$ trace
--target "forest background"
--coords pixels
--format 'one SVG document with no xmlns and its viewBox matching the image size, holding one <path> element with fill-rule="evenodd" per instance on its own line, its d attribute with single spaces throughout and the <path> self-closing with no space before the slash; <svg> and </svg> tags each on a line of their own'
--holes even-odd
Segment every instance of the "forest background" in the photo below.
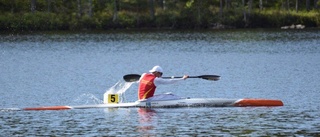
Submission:
<svg viewBox="0 0 320 137">
<path fill-rule="evenodd" d="M 320 8 L 319 10 L 320 1 L 316 0 L 0 0 L 0 31 L 4 32 L 27 31 L 73 30 L 99 30 L 122 29 L 154 29 L 212 29 L 235 28 L 279 28 L 283 26 L 287 26 L 301 24 L 308 28 L 320 26 Z"/>
</svg>

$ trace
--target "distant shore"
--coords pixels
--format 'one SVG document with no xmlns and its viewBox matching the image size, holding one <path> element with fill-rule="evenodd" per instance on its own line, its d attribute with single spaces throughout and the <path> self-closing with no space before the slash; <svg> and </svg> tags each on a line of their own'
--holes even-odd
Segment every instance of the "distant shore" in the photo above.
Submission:
<svg viewBox="0 0 320 137">
<path fill-rule="evenodd" d="M 270 12 L 258 13 L 254 12 L 247 19 L 247 21 L 244 21 L 242 16 L 225 17 L 224 20 L 213 20 L 205 19 L 197 24 L 188 18 L 179 17 L 168 19 L 168 16 L 157 17 L 153 20 L 148 19 L 146 16 L 132 17 L 127 17 L 127 19 L 120 19 L 117 21 L 112 21 L 112 16 L 102 17 L 98 15 L 93 17 L 84 16 L 79 19 L 75 17 L 70 17 L 65 15 L 50 13 L 38 12 L 37 13 L 13 14 L 9 13 L 0 15 L 0 32 L 19 32 L 42 31 L 55 31 L 59 30 L 68 31 L 102 30 L 135 29 L 185 29 L 231 29 L 254 28 L 270 28 L 289 29 L 293 28 L 292 25 L 299 26 L 299 29 L 310 28 L 320 28 L 320 17 L 318 13 L 308 14 L 288 14 L 276 12 L 274 13 Z M 232 20 L 227 18 L 234 18 Z"/>
</svg>

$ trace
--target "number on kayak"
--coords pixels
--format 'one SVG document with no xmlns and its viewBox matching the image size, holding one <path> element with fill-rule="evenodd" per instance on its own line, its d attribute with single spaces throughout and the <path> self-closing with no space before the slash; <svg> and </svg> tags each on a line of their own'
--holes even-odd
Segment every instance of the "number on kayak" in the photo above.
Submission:
<svg viewBox="0 0 320 137">
<path fill-rule="evenodd" d="M 117 94 L 108 94 L 108 103 L 119 103 L 119 95 Z"/>
</svg>

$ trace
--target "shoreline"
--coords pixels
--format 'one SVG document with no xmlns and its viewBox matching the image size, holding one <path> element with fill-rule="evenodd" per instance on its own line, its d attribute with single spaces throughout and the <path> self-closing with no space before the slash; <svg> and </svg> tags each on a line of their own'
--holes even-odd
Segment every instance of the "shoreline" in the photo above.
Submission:
<svg viewBox="0 0 320 137">
<path fill-rule="evenodd" d="M 305 30 L 312 31 L 316 31 L 320 30 L 320 27 L 308 27 L 310 28 L 297 29 L 287 28 L 289 29 L 275 28 L 228 28 L 218 29 L 214 28 L 200 29 L 179 29 L 159 28 L 136 28 L 116 29 L 101 30 L 99 29 L 93 29 L 73 30 L 32 30 L 12 31 L 0 31 L 0 35 L 19 35 L 38 34 L 43 34 L 41 33 L 48 34 L 97 34 L 102 33 L 100 34 L 107 33 L 121 33 L 140 32 L 165 32 L 169 31 L 178 32 L 192 32 L 211 31 L 240 31 L 247 30 L 254 31 L 258 30 L 275 31 L 301 31 Z"/>
</svg>

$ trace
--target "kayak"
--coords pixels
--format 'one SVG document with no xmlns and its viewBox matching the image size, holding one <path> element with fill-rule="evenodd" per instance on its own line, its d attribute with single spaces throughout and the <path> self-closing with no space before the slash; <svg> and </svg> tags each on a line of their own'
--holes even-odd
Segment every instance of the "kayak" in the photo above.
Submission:
<svg viewBox="0 0 320 137">
<path fill-rule="evenodd" d="M 283 106 L 283 102 L 281 100 L 265 99 L 254 99 L 250 98 L 238 99 L 213 98 L 212 98 L 183 98 L 179 99 L 167 100 L 147 101 L 149 100 L 141 101 L 137 101 L 129 103 L 120 103 L 98 104 L 89 105 L 69 106 L 53 106 L 43 107 L 25 108 L 22 110 L 57 110 L 78 109 L 99 108 L 130 108 L 134 107 L 153 108 L 169 108 L 190 107 L 270 107 Z"/>
<path fill-rule="evenodd" d="M 121 98 L 122 94 L 116 93 L 108 93 L 108 92 L 104 94 L 104 99 L 103 104 L 84 105 L 74 106 L 56 106 L 38 107 L 24 108 L 21 110 L 59 110 L 76 109 L 99 108 L 130 108 L 134 107 L 147 108 L 168 108 L 191 107 L 270 107 L 283 106 L 283 102 L 281 100 L 267 99 L 246 98 L 238 99 L 216 98 L 196 98 L 182 97 L 175 95 L 171 93 L 159 94 L 145 100 L 140 100 L 133 102 L 124 102 Z M 198 76 L 189 76 L 189 78 L 199 78 L 212 81 L 216 81 L 220 79 L 220 75 L 202 75 Z M 128 74 L 123 77 L 126 82 L 131 83 L 139 80 L 141 76 L 137 74 Z M 172 77 L 162 77 L 165 78 L 174 78 Z M 128 87 L 130 87 L 130 83 Z"/>
</svg>

